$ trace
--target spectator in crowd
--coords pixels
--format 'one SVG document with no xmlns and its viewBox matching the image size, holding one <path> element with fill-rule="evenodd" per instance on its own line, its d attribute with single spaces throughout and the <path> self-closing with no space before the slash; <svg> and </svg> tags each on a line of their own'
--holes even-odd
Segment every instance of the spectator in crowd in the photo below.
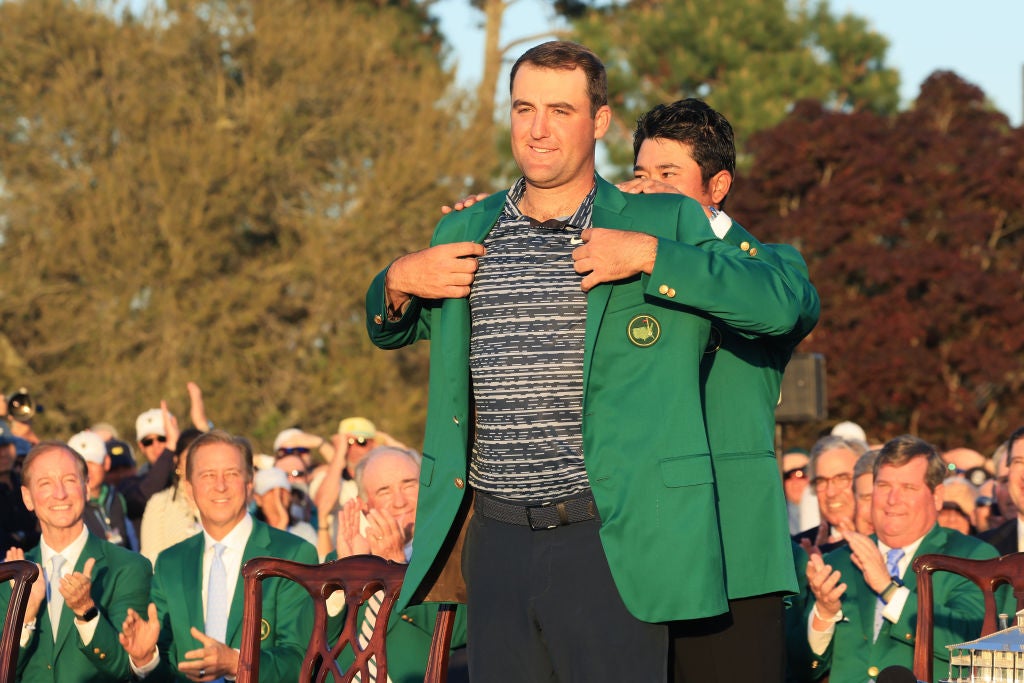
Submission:
<svg viewBox="0 0 1024 683">
<path fill-rule="evenodd" d="M 818 440 L 811 449 L 809 466 L 810 484 L 817 496 L 821 525 L 816 529 L 810 529 L 793 537 L 798 543 L 805 539 L 825 553 L 842 544 L 845 531 L 854 529 L 855 503 L 853 488 L 854 469 L 858 458 L 867 450 L 862 441 L 835 435 L 828 435 Z"/>
<path fill-rule="evenodd" d="M 941 526 L 958 531 L 966 535 L 976 535 L 974 516 L 978 496 L 977 489 L 967 478 L 962 475 L 948 477 L 943 481 L 944 498 L 937 521 Z"/>
<path fill-rule="evenodd" d="M 976 559 L 996 557 L 995 549 L 983 542 L 939 526 L 936 522 L 943 498 L 943 479 L 947 469 L 933 446 L 915 437 L 907 435 L 892 439 L 882 447 L 875 464 L 872 518 L 878 540 L 852 531 L 844 533 L 847 545 L 823 556 L 812 552 L 807 567 L 808 584 L 813 596 L 812 607 L 807 616 L 809 645 L 816 657 L 810 662 L 815 679 L 828 674 L 830 683 L 860 683 L 878 676 L 880 670 L 892 665 L 912 666 L 917 610 L 916 575 L 909 568 L 914 557 L 932 552 Z M 985 608 L 981 594 L 969 579 L 941 571 L 934 576 L 935 626 L 937 643 L 957 643 L 978 636 Z M 941 647 L 936 647 L 935 671 L 946 671 L 949 654 Z"/>
<path fill-rule="evenodd" d="M 195 682 L 237 676 L 243 605 L 241 566 L 248 559 L 259 556 L 279 557 L 309 564 L 317 563 L 316 549 L 302 539 L 252 519 L 247 510 L 253 484 L 252 451 L 247 441 L 213 429 L 193 441 L 186 454 L 186 484 L 200 512 L 203 532 L 163 551 L 156 560 L 150 604 L 145 617 L 132 609 L 124 621 L 120 641 L 131 658 L 133 673 L 156 680 L 185 677 Z M 301 585 L 280 579 L 264 581 L 262 611 L 265 631 L 260 650 L 260 670 L 263 681 L 293 680 L 303 658 L 313 624 L 312 603 Z"/>
<path fill-rule="evenodd" d="M 275 467 L 257 470 L 254 475 L 253 493 L 257 508 L 256 518 L 274 528 L 287 531 L 315 545 L 317 538 L 316 530 L 306 521 L 293 519 L 290 514 L 291 501 L 291 484 L 287 473 Z"/>
<path fill-rule="evenodd" d="M 16 470 L 17 457 L 16 444 L 9 423 L 0 419 L 0 553 L 6 552 L 8 548 L 17 547 L 23 550 L 30 548 L 38 543 L 39 534 L 35 517 L 25 506 L 21 492 L 21 476 Z"/>
<path fill-rule="evenodd" d="M 111 486 L 105 483 L 105 476 L 110 467 L 110 460 L 105 443 L 100 436 L 90 431 L 82 431 L 69 438 L 68 445 L 83 457 L 87 464 L 88 480 L 88 497 L 84 518 L 85 525 L 93 535 L 132 550 L 138 550 L 138 538 L 135 530 L 126 516 L 126 504 L 123 496 Z"/>
<path fill-rule="evenodd" d="M 1015 516 L 982 534 L 980 538 L 993 545 L 1003 555 L 1024 550 L 1024 494 L 1024 425 L 1012 433 L 1006 443 L 1006 454 L 997 465 L 997 496 L 1006 495 L 1006 502 L 1000 497 L 999 504 L 1001 509 L 1014 511 Z M 1003 494 L 999 487 L 1006 489 Z"/>
<path fill-rule="evenodd" d="M 331 438 L 335 454 L 325 468 L 315 474 L 310 488 L 322 522 L 334 517 L 335 513 L 348 501 L 357 497 L 357 487 L 354 480 L 355 468 L 365 455 L 378 445 L 377 430 L 373 422 L 363 417 L 348 417 L 340 421 L 337 433 Z M 328 528 L 327 524 L 321 523 L 320 528 Z"/>
<path fill-rule="evenodd" d="M 983 495 L 988 495 L 993 499 L 991 503 L 991 513 L 988 520 L 988 529 L 994 529 L 1008 521 L 1017 519 L 1018 511 L 1010 493 L 1009 484 L 1008 448 L 1007 442 L 1003 442 L 996 449 L 991 457 L 994 468 L 994 477 L 983 485 L 982 490 Z"/>
<path fill-rule="evenodd" d="M 140 414 L 136 420 L 136 430 L 137 442 L 144 461 L 138 472 L 134 475 L 123 478 L 118 485 L 118 490 L 124 495 L 127 505 L 128 516 L 135 528 L 141 528 L 141 520 L 148 502 L 153 495 L 169 485 L 174 467 L 174 452 L 176 448 L 179 431 L 176 418 L 167 409 L 166 402 L 161 401 L 161 408 L 150 409 Z"/>
<path fill-rule="evenodd" d="M 361 458 L 354 471 L 359 496 L 347 502 L 338 514 L 338 556 L 368 553 L 403 563 L 407 562 L 412 552 L 418 495 L 418 484 L 421 458 L 417 452 L 390 446 L 378 446 Z M 394 683 L 417 683 L 423 680 L 438 606 L 431 604 L 411 606 L 392 613 L 387 625 L 388 679 Z M 459 650 L 465 643 L 465 610 L 461 607 L 457 610 L 452 642 L 453 649 Z M 361 629 L 366 629 L 363 637 L 368 639 L 376 622 L 364 606 L 360 621 Z M 328 608 L 333 614 L 340 610 L 339 595 Z M 353 659 L 350 652 L 339 663 L 347 667 Z M 458 670 L 462 667 L 462 652 L 457 652 Z M 384 593 L 378 593 L 372 600 L 380 601 Z M 451 671 L 453 676 L 463 676 L 462 672 Z M 374 662 L 371 666 L 371 675 L 375 670 Z"/>
<path fill-rule="evenodd" d="M 279 433 L 274 441 L 275 467 L 287 473 L 291 488 L 290 514 L 292 519 L 309 523 L 315 527 L 319 519 L 316 506 L 310 491 L 310 484 L 314 466 L 314 452 L 318 453 L 321 459 L 329 461 L 334 457 L 334 446 L 324 438 L 297 428 L 288 428 Z"/>
<path fill-rule="evenodd" d="M 201 433 L 194 428 L 184 430 L 177 439 L 177 453 L 175 457 L 175 467 L 171 485 L 153 495 L 149 500 L 141 522 L 140 535 L 140 545 L 141 553 L 154 564 L 161 551 L 202 531 L 199 512 L 187 486 L 185 477 L 188 447 Z"/>
<path fill-rule="evenodd" d="M 963 446 L 943 451 L 942 458 L 947 464 L 950 476 L 955 475 L 962 475 L 976 487 L 982 484 L 991 477 L 994 470 L 993 463 L 978 451 Z"/>
<path fill-rule="evenodd" d="M 782 474 L 784 491 L 787 503 L 787 512 L 790 534 L 793 535 L 805 530 L 801 527 L 800 502 L 808 488 L 809 481 L 807 467 L 809 460 L 808 454 L 802 449 L 791 449 L 782 455 Z"/>
<path fill-rule="evenodd" d="M 861 455 L 855 463 L 853 488 L 855 500 L 855 511 L 854 528 L 859 534 L 868 535 L 874 533 L 874 526 L 872 520 L 872 501 L 874 470 L 874 464 L 878 454 L 878 450 L 870 450 Z"/>
<path fill-rule="evenodd" d="M 6 554 L 6 560 L 27 559 L 41 565 L 39 576 L 32 586 L 20 641 L 17 681 L 76 681 L 115 682 L 130 679 L 128 660 L 118 643 L 118 627 L 131 609 L 142 609 L 147 602 L 150 583 L 150 566 L 141 556 L 89 533 L 83 521 L 86 503 L 88 476 L 84 459 L 64 443 L 43 441 L 33 447 L 25 459 L 23 493 L 27 507 L 37 515 L 41 531 L 41 544 L 27 552 L 12 547 Z M 0 583 L 0 610 L 5 611 L 12 592 L 7 582 Z"/>
</svg>

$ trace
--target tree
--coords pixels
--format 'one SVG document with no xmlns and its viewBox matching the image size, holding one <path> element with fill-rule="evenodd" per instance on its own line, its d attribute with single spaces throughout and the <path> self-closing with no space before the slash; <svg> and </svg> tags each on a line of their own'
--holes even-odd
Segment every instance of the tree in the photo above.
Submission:
<svg viewBox="0 0 1024 683">
<path fill-rule="evenodd" d="M 0 158 L 3 269 L 0 273 L 0 325 L 33 376 L 31 390 L 67 416 L 67 423 L 46 425 L 57 435 L 105 418 L 125 427 L 163 396 L 184 417 L 186 380 L 195 379 L 206 389 L 211 414 L 217 423 L 265 442 L 280 428 L 298 422 L 327 434 L 346 414 L 368 414 L 397 435 L 416 444 L 425 406 L 423 350 L 391 355 L 371 348 L 364 329 L 363 294 L 372 274 L 397 254 L 425 245 L 442 204 L 466 191 L 464 180 L 487 151 L 461 145 L 463 112 L 449 74 L 440 67 L 442 41 L 420 7 L 411 4 L 331 3 L 294 0 L 196 3 L 179 0 L 151 8 L 144 20 L 128 16 L 119 20 L 81 4 L 40 0 L 0 3 Z"/>
<path fill-rule="evenodd" d="M 831 420 L 854 419 L 879 440 L 909 431 L 946 447 L 965 445 L 990 450 L 1021 423 L 1021 393 L 1024 388 L 1024 234 L 1024 129 L 1012 129 L 1004 115 L 987 107 L 983 92 L 949 72 L 936 72 L 924 83 L 913 109 L 892 118 L 869 112 L 839 113 L 813 102 L 801 102 L 781 124 L 752 137 L 749 148 L 754 159 L 750 175 L 737 182 L 731 210 L 768 241 L 791 242 L 801 247 L 822 300 L 821 322 L 802 348 L 826 354 Z M 811 424 L 800 435 L 809 444 L 823 425 Z"/>
<path fill-rule="evenodd" d="M 730 116 L 741 152 L 747 135 L 780 122 L 796 100 L 807 98 L 823 101 L 831 109 L 843 111 L 868 110 L 891 113 L 898 105 L 898 75 L 883 65 L 888 42 L 854 15 L 834 16 L 825 1 L 813 4 L 771 0 L 755 3 L 733 0 L 629 0 L 591 7 L 573 22 L 573 39 L 595 49 L 608 67 L 610 101 L 615 123 L 606 141 L 612 163 L 630 168 L 632 163 L 631 136 L 637 117 L 655 105 L 687 97 L 699 97 Z"/>
</svg>

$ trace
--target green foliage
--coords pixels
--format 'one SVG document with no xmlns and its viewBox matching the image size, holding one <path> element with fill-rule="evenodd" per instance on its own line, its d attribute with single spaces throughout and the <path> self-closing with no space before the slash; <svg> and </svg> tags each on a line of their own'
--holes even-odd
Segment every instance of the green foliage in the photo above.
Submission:
<svg viewBox="0 0 1024 683">
<path fill-rule="evenodd" d="M 780 122 L 796 100 L 814 98 L 840 110 L 894 111 L 898 103 L 898 75 L 883 65 L 888 41 L 870 30 L 864 21 L 852 16 L 835 17 L 826 3 L 793 5 L 785 0 L 754 2 L 738 0 L 632 0 L 594 7 L 573 22 L 573 39 L 594 49 L 608 67 L 610 104 L 616 121 L 606 140 L 611 162 L 628 170 L 632 164 L 631 136 L 637 117 L 655 105 L 687 97 L 700 97 L 728 116 L 736 131 L 740 151 L 748 135 Z"/>
<path fill-rule="evenodd" d="M 327 3 L 292 0 L 198 3 L 179 0 L 140 19 L 119 20 L 75 3 L 42 0 L 0 3 L 0 230 L 0 324 L 17 358 L 4 358 L 4 385 L 26 384 L 50 410 L 36 430 L 60 438 L 96 420 L 110 420 L 130 435 L 135 415 L 166 397 L 181 419 L 187 414 L 185 382 L 193 378 L 204 388 L 210 415 L 220 426 L 254 437 L 266 449 L 278 429 L 296 423 L 328 434 L 345 415 L 365 414 L 399 437 L 418 445 L 425 403 L 424 349 L 391 355 L 371 348 L 364 329 L 363 294 L 372 275 L 397 254 L 424 246 L 443 204 L 466 193 L 463 181 L 485 153 L 464 148 L 459 121 L 467 119 L 449 97 L 453 79 L 440 65 L 442 43 L 420 7 L 409 3 Z"/>
<path fill-rule="evenodd" d="M 926 80 L 913 110 L 889 117 L 867 112 L 848 114 L 829 111 L 817 102 L 801 102 L 784 122 L 751 138 L 753 166 L 731 195 L 733 215 L 768 241 L 792 243 L 801 247 L 822 300 L 821 321 L 802 349 L 823 353 L 827 360 L 830 423 L 847 418 L 861 423 L 875 440 L 913 432 L 944 447 L 964 446 L 990 451 L 1021 423 L 1020 397 L 1024 387 L 1024 221 L 1024 129 L 1011 129 L 1005 116 L 987 107 L 981 90 L 944 71 Z M 809 446 L 824 424 L 805 425 L 796 439 Z"/>
</svg>

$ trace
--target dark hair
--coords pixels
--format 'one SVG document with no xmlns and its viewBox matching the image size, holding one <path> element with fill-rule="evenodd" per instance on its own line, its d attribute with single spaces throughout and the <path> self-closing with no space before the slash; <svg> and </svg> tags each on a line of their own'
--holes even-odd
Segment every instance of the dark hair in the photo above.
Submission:
<svg viewBox="0 0 1024 683">
<path fill-rule="evenodd" d="M 1024 439 L 1024 426 L 1023 426 L 1016 429 L 1009 437 L 1006 443 L 1007 449 L 1007 460 L 1009 460 L 1009 454 L 1012 450 L 1014 443 L 1019 440 Z"/>
<path fill-rule="evenodd" d="M 538 68 L 569 70 L 582 69 L 587 80 L 587 92 L 591 107 L 591 116 L 595 115 L 598 109 L 608 104 L 607 85 L 607 77 L 604 65 L 594 52 L 583 46 L 569 41 L 549 41 L 528 50 L 514 63 L 510 73 L 510 92 L 520 65 L 529 64 Z"/>
<path fill-rule="evenodd" d="M 937 486 L 942 484 L 948 472 L 946 464 L 941 458 L 933 445 L 917 437 L 907 434 L 896 437 L 885 443 L 880 450 L 874 465 L 874 474 L 876 478 L 881 467 L 887 465 L 900 468 L 916 458 L 927 458 L 927 464 L 925 476 L 925 482 L 929 489 L 934 491 Z"/>
<path fill-rule="evenodd" d="M 658 105 L 638 119 L 633 138 L 634 162 L 644 141 L 651 138 L 673 140 L 691 147 L 692 157 L 701 170 L 702 183 L 706 187 L 714 175 L 723 170 L 735 175 L 736 154 L 733 128 L 727 119 L 700 99 L 688 98 L 668 104 Z"/>
<path fill-rule="evenodd" d="M 214 444 L 226 444 L 236 449 L 243 457 L 245 471 L 249 481 L 253 479 L 253 451 L 251 445 L 247 439 L 232 435 L 223 430 L 215 429 L 201 434 L 194 439 L 188 447 L 186 454 L 186 480 L 191 481 L 191 477 L 194 470 L 195 454 L 202 447 Z"/>
<path fill-rule="evenodd" d="M 32 463 L 40 456 L 53 450 L 61 450 L 73 456 L 78 471 L 83 484 L 88 481 L 88 471 L 86 462 L 82 455 L 76 451 L 66 443 L 57 441 L 41 441 L 30 449 L 24 458 L 21 468 L 21 474 L 23 483 L 27 485 L 29 481 L 29 473 Z"/>
</svg>

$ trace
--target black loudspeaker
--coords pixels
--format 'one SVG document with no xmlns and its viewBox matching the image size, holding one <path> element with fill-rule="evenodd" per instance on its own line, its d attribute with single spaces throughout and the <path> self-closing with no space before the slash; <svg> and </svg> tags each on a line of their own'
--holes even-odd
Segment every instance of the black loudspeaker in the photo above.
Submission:
<svg viewBox="0 0 1024 683">
<path fill-rule="evenodd" d="M 780 396 L 775 415 L 777 423 L 824 420 L 827 416 L 825 361 L 823 354 L 807 353 L 794 353 L 784 373 L 781 387 Z"/>
</svg>

